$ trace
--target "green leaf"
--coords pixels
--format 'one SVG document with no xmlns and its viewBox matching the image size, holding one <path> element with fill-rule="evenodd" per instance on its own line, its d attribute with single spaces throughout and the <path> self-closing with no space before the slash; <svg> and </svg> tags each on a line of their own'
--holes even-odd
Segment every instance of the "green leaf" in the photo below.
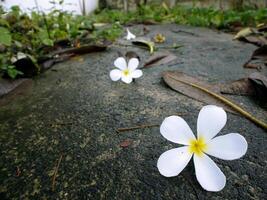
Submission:
<svg viewBox="0 0 267 200">
<path fill-rule="evenodd" d="M 11 65 L 7 67 L 7 72 L 8 76 L 12 78 L 13 79 L 15 79 L 17 75 L 22 75 L 23 73 L 15 68 L 15 66 Z"/>
<path fill-rule="evenodd" d="M 148 39 L 144 38 L 145 39 L 141 38 L 136 38 L 138 39 L 134 39 L 132 42 L 132 44 L 145 47 L 148 48 L 151 54 L 154 52 L 155 45 L 154 42 L 153 42 Z"/>
<path fill-rule="evenodd" d="M 4 28 L 5 27 L 0 27 L 0 44 L 7 45 L 5 46 L 10 46 L 12 41 L 11 35 L 8 29 Z"/>
<path fill-rule="evenodd" d="M 48 46 L 53 46 L 54 44 L 53 40 L 52 40 L 48 38 L 47 38 L 43 40 L 42 39 L 43 44 L 44 44 Z"/>
<path fill-rule="evenodd" d="M 49 38 L 47 31 L 48 30 L 42 29 L 41 29 L 38 34 L 38 35 L 40 39 L 43 44 L 48 46 L 52 46 L 54 45 L 53 41 Z"/>
</svg>

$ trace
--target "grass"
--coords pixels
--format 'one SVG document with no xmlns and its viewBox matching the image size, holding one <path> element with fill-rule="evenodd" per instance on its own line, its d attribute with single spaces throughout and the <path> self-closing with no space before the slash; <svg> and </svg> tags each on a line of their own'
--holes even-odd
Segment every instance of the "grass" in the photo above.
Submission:
<svg viewBox="0 0 267 200">
<path fill-rule="evenodd" d="M 265 8 L 260 9 L 256 10 L 255 9 L 233 10 L 216 10 L 212 8 L 194 8 L 178 6 L 171 8 L 161 6 L 153 5 L 151 6 L 141 6 L 138 10 L 125 13 L 119 10 L 103 10 L 92 16 L 92 20 L 96 22 L 111 23 L 120 22 L 122 25 L 130 23 L 144 23 L 148 21 L 152 21 L 160 23 L 168 23 L 185 24 L 195 26 L 209 27 L 221 29 L 228 29 L 235 25 L 244 26 L 253 26 L 267 21 L 267 9 Z"/>
</svg>

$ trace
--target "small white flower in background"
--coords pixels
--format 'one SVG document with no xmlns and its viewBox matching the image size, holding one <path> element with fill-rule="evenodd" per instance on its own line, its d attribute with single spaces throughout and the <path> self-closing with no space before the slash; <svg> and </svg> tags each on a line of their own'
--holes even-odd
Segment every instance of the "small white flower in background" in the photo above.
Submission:
<svg viewBox="0 0 267 200">
<path fill-rule="evenodd" d="M 136 38 L 136 36 L 130 32 L 128 28 L 127 29 L 127 34 L 126 38 L 127 40 L 131 40 Z"/>
<path fill-rule="evenodd" d="M 111 71 L 110 72 L 110 77 L 112 80 L 113 81 L 117 81 L 121 79 L 124 82 L 128 84 L 132 82 L 134 78 L 138 78 L 142 76 L 143 74 L 141 70 L 139 69 L 137 69 L 139 64 L 139 60 L 136 58 L 131 58 L 128 63 L 128 66 L 125 58 L 121 57 L 119 57 L 114 61 L 114 65 L 119 69 L 115 69 Z"/>
<path fill-rule="evenodd" d="M 201 186 L 208 191 L 219 191 L 223 189 L 226 183 L 226 177 L 216 164 L 208 155 L 210 155 L 225 160 L 233 160 L 242 157 L 247 152 L 247 143 L 244 137 L 236 133 L 231 133 L 224 135 L 215 137 L 225 125 L 227 120 L 226 112 L 221 108 L 213 105 L 209 105 L 203 107 L 199 113 L 197 123 L 197 139 L 183 118 L 176 116 L 172 116 L 165 118 L 160 127 L 161 134 L 168 140 L 175 143 L 186 145 L 182 147 L 172 149 L 165 152 L 159 157 L 157 164 L 159 171 L 163 176 L 170 177 L 177 176 L 186 166 L 189 162 L 192 156 L 195 168 L 196 177 Z"/>
</svg>

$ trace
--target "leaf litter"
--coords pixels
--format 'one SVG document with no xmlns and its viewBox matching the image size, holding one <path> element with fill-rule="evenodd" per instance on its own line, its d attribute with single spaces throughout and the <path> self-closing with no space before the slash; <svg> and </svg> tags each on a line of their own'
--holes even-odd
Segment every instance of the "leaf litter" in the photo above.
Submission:
<svg viewBox="0 0 267 200">
<path fill-rule="evenodd" d="M 148 68 L 161 65 L 170 63 L 172 61 L 177 59 L 177 56 L 176 56 L 170 52 L 158 52 L 148 58 L 146 62 L 144 64 L 143 68 Z"/>
<path fill-rule="evenodd" d="M 258 119 L 251 114 L 246 111 L 237 104 L 227 98 L 219 93 L 219 87 L 213 86 L 203 81 L 187 75 L 181 72 L 177 71 L 168 71 L 163 73 L 163 78 L 166 83 L 174 90 L 194 99 L 202 102 L 210 104 L 214 104 L 222 107 L 226 110 L 233 113 L 237 112 L 253 122 L 259 126 L 260 126 L 266 130 L 267 130 L 267 124 L 264 122 Z"/>
</svg>

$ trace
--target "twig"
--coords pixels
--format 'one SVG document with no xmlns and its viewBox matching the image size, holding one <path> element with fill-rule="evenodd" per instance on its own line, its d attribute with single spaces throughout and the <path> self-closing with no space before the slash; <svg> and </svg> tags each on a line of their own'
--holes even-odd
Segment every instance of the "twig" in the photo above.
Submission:
<svg viewBox="0 0 267 200">
<path fill-rule="evenodd" d="M 161 125 L 158 124 L 143 124 L 145 125 L 141 125 L 132 127 L 120 128 L 119 128 L 115 131 L 119 133 L 120 132 L 124 132 L 133 130 L 146 128 L 157 127 Z M 186 115 L 186 113 L 177 113 L 175 114 L 181 116 Z"/>
<path fill-rule="evenodd" d="M 139 129 L 147 128 L 156 127 L 160 125 L 158 124 L 153 124 L 151 125 L 143 125 L 132 127 L 123 128 L 119 128 L 115 131 L 118 132 L 123 132 Z"/>
<path fill-rule="evenodd" d="M 167 75 L 171 78 L 175 80 L 184 84 L 189 85 L 202 91 L 207 93 L 221 101 L 232 108 L 234 110 L 238 112 L 253 122 L 266 130 L 267 130 L 267 124 L 264 122 L 258 119 L 251 114 L 246 111 L 242 108 L 231 101 L 225 97 L 222 96 L 213 92 L 212 92 L 205 88 L 200 86 L 193 83 L 192 83 L 178 79 L 175 77 L 171 75 Z"/>
<path fill-rule="evenodd" d="M 172 32 L 177 33 L 182 33 L 189 34 L 190 35 L 199 37 L 199 35 L 195 33 L 183 30 L 172 30 Z"/>
<path fill-rule="evenodd" d="M 52 191 L 56 190 L 55 189 L 55 183 L 58 171 L 60 163 L 61 163 L 63 156 L 62 154 L 61 154 L 56 166 L 54 172 L 52 179 Z"/>
</svg>

